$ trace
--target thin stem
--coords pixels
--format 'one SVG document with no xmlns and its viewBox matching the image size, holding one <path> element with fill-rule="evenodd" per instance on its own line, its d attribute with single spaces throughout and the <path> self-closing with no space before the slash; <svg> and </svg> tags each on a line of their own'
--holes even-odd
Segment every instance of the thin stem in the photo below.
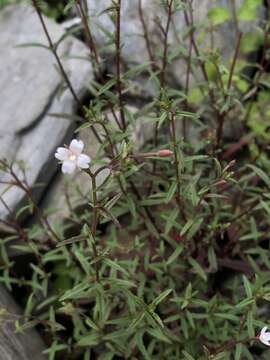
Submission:
<svg viewBox="0 0 270 360">
<path fill-rule="evenodd" d="M 236 345 L 241 343 L 241 344 L 249 342 L 253 340 L 257 340 L 257 338 L 251 337 L 253 338 L 248 338 L 241 340 L 231 340 L 228 342 L 222 345 L 215 350 L 213 355 L 217 355 L 217 354 L 222 352 L 226 350 L 229 350 L 235 347 Z"/>
<path fill-rule="evenodd" d="M 36 11 L 39 18 L 45 34 L 49 44 L 49 46 L 56 60 L 62 75 L 68 87 L 79 107 L 81 106 L 81 103 L 66 73 L 59 57 L 57 53 L 56 47 L 54 45 L 47 28 L 43 18 L 43 16 L 40 10 L 37 0 L 32 0 L 33 5 Z"/>
<path fill-rule="evenodd" d="M 99 212 L 97 196 L 96 175 L 91 173 L 89 169 L 89 174 L 91 178 L 92 183 L 93 213 L 93 219 L 91 228 L 91 232 L 93 239 L 92 246 L 94 257 L 96 261 L 95 262 L 96 281 L 100 283 L 99 268 L 99 264 L 97 260 L 98 256 L 98 253 L 96 243 L 96 232 L 99 219 Z"/>
<path fill-rule="evenodd" d="M 209 84 L 209 80 L 205 66 L 204 62 L 201 59 L 200 52 L 196 42 L 194 34 L 195 32 L 194 20 L 193 16 L 193 12 L 192 7 L 189 12 L 186 10 L 184 10 L 184 15 L 185 21 L 187 26 L 191 28 L 189 35 L 198 61 L 200 67 L 205 81 Z M 210 94 L 211 96 L 213 95 L 211 94 Z"/>
<path fill-rule="evenodd" d="M 87 1 L 83 0 L 86 4 L 84 5 L 85 9 L 83 9 L 83 7 L 80 1 L 82 0 L 77 0 L 77 5 L 76 3 L 77 10 L 82 20 L 86 39 L 86 43 L 89 49 L 90 53 L 90 58 L 94 58 L 95 62 L 93 67 L 95 68 L 96 74 L 100 79 L 102 83 L 105 83 L 105 80 L 103 72 L 101 62 L 100 64 L 98 53 L 92 33 L 89 25 L 89 21 L 87 5 Z M 113 116 L 120 130 L 123 130 L 114 110 L 113 105 L 110 101 L 108 101 L 108 105 Z M 102 143 L 101 141 L 98 142 Z"/>
<path fill-rule="evenodd" d="M 58 55 L 56 47 L 54 45 L 48 30 L 45 23 L 37 1 L 38 0 L 32 0 L 33 5 L 36 11 L 39 18 L 45 34 L 49 44 L 49 46 L 54 56 L 59 67 L 61 73 L 77 105 L 82 111 L 82 113 L 84 113 L 84 109 L 82 104 L 77 95 L 69 79 L 60 59 L 59 55 Z M 91 127 L 91 128 L 96 138 L 99 142 L 101 142 L 100 138 L 94 126 Z"/>
<path fill-rule="evenodd" d="M 168 0 L 167 3 L 168 9 L 168 13 L 166 25 L 164 32 L 163 30 L 164 37 L 163 46 L 162 65 L 160 73 L 160 85 L 161 89 L 160 96 L 159 96 L 161 101 L 161 99 L 162 91 L 165 85 L 165 77 L 168 60 L 167 58 L 168 54 L 168 35 L 172 18 L 172 10 L 173 0 Z M 158 121 L 155 126 L 154 142 L 154 146 L 157 147 L 158 143 Z M 156 166 L 154 162 L 154 170 Z"/>
<path fill-rule="evenodd" d="M 126 128 L 126 124 L 124 111 L 123 98 L 122 92 L 121 75 L 121 46 L 120 42 L 121 24 L 121 0 L 118 0 L 118 2 L 116 6 L 116 25 L 115 23 L 116 29 L 115 39 L 116 57 L 116 84 L 118 95 L 118 102 L 120 114 L 121 121 L 122 125 L 122 129 L 125 130 Z"/>
<path fill-rule="evenodd" d="M 139 16 L 143 29 L 146 46 L 149 58 L 151 63 L 151 67 L 154 72 L 155 69 L 155 64 L 156 64 L 154 56 L 151 48 L 151 44 L 147 27 L 143 14 L 142 4 L 142 0 L 139 0 L 138 6 Z"/>
<path fill-rule="evenodd" d="M 31 202 L 33 206 L 33 208 L 41 224 L 47 229 L 48 233 L 52 236 L 50 239 L 51 243 L 55 245 L 60 239 L 59 237 L 52 228 L 47 219 L 37 205 L 33 197 L 31 189 L 27 184 L 23 184 L 22 182 L 17 176 L 13 170 L 11 166 L 9 169 L 10 174 L 14 179 L 17 182 L 13 185 L 15 185 L 22 189 L 26 194 L 28 198 Z"/>
<path fill-rule="evenodd" d="M 225 98 L 225 103 L 229 97 L 229 93 L 232 83 L 233 76 L 237 60 L 239 55 L 242 36 L 243 34 L 240 32 L 238 35 L 238 37 L 234 54 L 232 63 L 230 68 L 229 77 L 227 85 L 227 92 Z M 225 116 L 228 111 L 227 109 L 224 113 L 220 114 L 220 115 L 217 132 L 216 143 L 217 148 L 219 147 L 222 139 L 224 126 Z"/>
<path fill-rule="evenodd" d="M 235 0 L 230 0 L 231 4 L 232 13 L 234 25 L 235 25 L 236 32 L 238 35 L 239 31 L 239 25 L 237 15 L 237 10 Z"/>
<path fill-rule="evenodd" d="M 168 35 L 172 18 L 173 11 L 172 10 L 173 0 L 168 0 L 167 5 L 168 3 L 168 13 L 166 25 L 164 35 L 164 44 L 163 48 L 162 65 L 160 76 L 161 89 L 162 88 L 163 88 L 165 84 L 165 76 L 168 60 L 167 55 L 168 57 Z"/>
<path fill-rule="evenodd" d="M 240 50 L 240 46 L 243 34 L 242 32 L 239 32 L 236 45 L 234 54 L 232 64 L 230 70 L 228 82 L 227 89 L 228 92 L 230 89 L 232 84 L 232 80 L 235 68 L 236 63 L 239 55 Z"/>
<path fill-rule="evenodd" d="M 90 29 L 87 16 L 84 10 L 80 0 L 77 0 L 76 6 L 79 14 L 82 20 L 86 37 L 86 41 L 89 48 L 91 57 L 93 56 L 98 66 L 99 66 L 99 60 L 96 48 Z M 87 4 L 87 1 L 84 2 Z"/>
<path fill-rule="evenodd" d="M 187 67 L 186 73 L 185 90 L 185 95 L 186 97 L 184 103 L 184 107 L 186 111 L 188 107 L 188 103 L 187 98 L 189 92 L 190 78 L 191 67 L 192 55 L 192 41 L 190 37 L 188 54 Z M 185 116 L 183 119 L 183 136 L 185 142 L 187 138 L 187 120 Z M 192 30 L 193 32 L 193 29 Z"/>
<path fill-rule="evenodd" d="M 170 117 L 171 126 L 172 134 L 172 138 L 174 154 L 174 162 L 175 172 L 177 184 L 177 201 L 178 207 L 180 212 L 184 217 L 185 218 L 183 210 L 183 206 L 181 200 L 181 176 L 180 171 L 179 156 L 177 138 L 176 134 L 175 121 L 175 114 L 171 112 L 169 115 Z"/>
</svg>

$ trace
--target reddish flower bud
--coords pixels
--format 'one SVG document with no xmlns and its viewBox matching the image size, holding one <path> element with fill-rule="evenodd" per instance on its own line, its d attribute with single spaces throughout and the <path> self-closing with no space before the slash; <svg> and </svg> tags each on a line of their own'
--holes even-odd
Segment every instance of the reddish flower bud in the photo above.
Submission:
<svg viewBox="0 0 270 360">
<path fill-rule="evenodd" d="M 169 157 L 174 155 L 173 151 L 172 151 L 168 149 L 163 149 L 165 150 L 159 150 L 158 152 L 158 156 L 163 157 Z"/>
</svg>

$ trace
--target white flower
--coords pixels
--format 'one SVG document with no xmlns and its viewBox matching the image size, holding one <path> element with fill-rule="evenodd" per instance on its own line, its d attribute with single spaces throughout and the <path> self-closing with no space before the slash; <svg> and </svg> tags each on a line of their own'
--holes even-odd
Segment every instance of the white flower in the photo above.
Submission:
<svg viewBox="0 0 270 360">
<path fill-rule="evenodd" d="M 270 346 L 270 332 L 267 332 L 268 328 L 265 326 L 261 331 L 259 337 L 258 337 L 260 341 L 264 344 L 268 346 Z"/>
<path fill-rule="evenodd" d="M 89 168 L 89 164 L 91 160 L 90 157 L 85 154 L 82 153 L 84 147 L 84 143 L 80 140 L 73 139 L 70 144 L 68 148 L 62 147 L 58 147 L 55 154 L 55 157 L 62 162 L 62 172 L 70 174 L 73 173 L 76 168 L 77 167 L 81 169 L 84 169 Z"/>
</svg>

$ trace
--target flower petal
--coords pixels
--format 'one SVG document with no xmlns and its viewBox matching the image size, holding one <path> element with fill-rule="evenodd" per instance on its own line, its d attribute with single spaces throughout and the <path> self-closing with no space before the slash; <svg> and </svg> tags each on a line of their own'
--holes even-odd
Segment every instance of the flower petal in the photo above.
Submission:
<svg viewBox="0 0 270 360">
<path fill-rule="evenodd" d="M 73 139 L 70 144 L 69 149 L 76 155 L 80 155 L 84 147 L 84 145 L 83 141 L 79 140 Z"/>
<path fill-rule="evenodd" d="M 265 326 L 261 331 L 259 336 L 259 340 L 264 344 L 267 346 L 270 346 L 270 332 L 267 332 L 268 328 Z"/>
<path fill-rule="evenodd" d="M 82 169 L 85 169 L 89 167 L 89 164 L 91 160 L 90 157 L 84 154 L 80 154 L 77 159 L 77 166 Z"/>
<path fill-rule="evenodd" d="M 65 175 L 65 173 L 69 174 L 73 173 L 76 167 L 76 162 L 74 161 L 69 160 L 65 160 L 62 165 L 62 171 Z"/>
<path fill-rule="evenodd" d="M 270 333 L 265 333 L 263 336 L 263 337 L 266 341 L 270 341 Z"/>
<path fill-rule="evenodd" d="M 67 160 L 69 155 L 69 150 L 63 147 L 58 147 L 55 154 L 55 158 L 61 161 Z"/>
<path fill-rule="evenodd" d="M 267 346 L 270 346 L 270 344 L 269 340 L 264 339 L 266 338 L 260 337 L 260 341 Z"/>
</svg>

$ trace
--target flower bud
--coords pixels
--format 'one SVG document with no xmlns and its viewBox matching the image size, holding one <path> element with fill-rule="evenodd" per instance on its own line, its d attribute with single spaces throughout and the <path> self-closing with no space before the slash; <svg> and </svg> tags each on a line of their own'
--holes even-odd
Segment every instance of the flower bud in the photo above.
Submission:
<svg viewBox="0 0 270 360">
<path fill-rule="evenodd" d="M 159 150 L 157 154 L 159 155 L 157 156 L 164 157 L 170 157 L 174 155 L 173 151 L 172 151 L 168 149 L 163 149 L 165 150 Z"/>
</svg>

